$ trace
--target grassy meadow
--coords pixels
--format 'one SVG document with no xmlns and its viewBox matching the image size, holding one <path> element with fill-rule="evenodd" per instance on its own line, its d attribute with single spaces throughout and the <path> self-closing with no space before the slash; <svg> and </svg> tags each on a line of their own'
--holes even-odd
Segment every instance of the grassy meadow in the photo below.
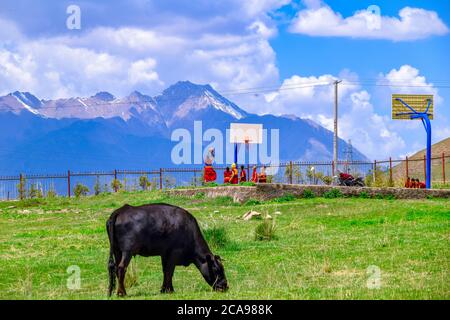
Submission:
<svg viewBox="0 0 450 320">
<path fill-rule="evenodd" d="M 195 198 L 171 197 L 158 191 L 146 192 L 107 194 L 76 199 L 72 198 L 36 199 L 21 201 L 0 202 L 0 299 L 107 299 L 107 262 L 109 247 L 105 226 L 105 222 L 113 210 L 126 203 L 136 205 L 153 202 L 164 202 L 184 207 L 196 217 L 205 233 L 214 252 L 223 258 L 230 289 L 226 294 L 213 292 L 194 266 L 176 268 L 174 278 L 175 294 L 159 294 L 162 281 L 160 257 L 135 257 L 129 270 L 127 299 L 450 299 L 450 201 L 445 199 L 401 200 L 346 198 L 278 199 L 267 202 L 250 201 L 246 204 L 236 204 L 226 197 L 207 199 L 200 196 Z M 242 215 L 252 209 L 271 216 L 270 224 L 273 240 L 256 240 L 255 231 L 265 219 L 243 220 Z M 80 289 L 69 289 L 67 285 L 73 275 L 66 270 L 71 266 L 80 267 Z"/>
</svg>

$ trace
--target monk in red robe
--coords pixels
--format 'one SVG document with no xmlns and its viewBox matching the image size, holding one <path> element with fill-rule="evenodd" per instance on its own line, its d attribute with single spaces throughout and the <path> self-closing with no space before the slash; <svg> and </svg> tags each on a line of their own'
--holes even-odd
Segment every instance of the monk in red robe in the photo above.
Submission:
<svg viewBox="0 0 450 320">
<path fill-rule="evenodd" d="M 232 174 L 232 172 L 231 172 L 229 167 L 226 167 L 225 171 L 224 172 L 224 183 L 230 183 L 230 179 Z"/>
<path fill-rule="evenodd" d="M 265 171 L 266 167 L 264 165 L 261 169 L 258 180 L 259 180 L 260 183 L 266 183 L 267 179 L 267 177 Z"/>
<path fill-rule="evenodd" d="M 405 183 L 405 188 L 411 188 L 411 181 L 410 177 L 407 177 L 407 179 Z"/>
<path fill-rule="evenodd" d="M 215 152 L 214 148 L 209 148 L 208 153 L 205 158 L 204 163 L 205 161 L 204 172 L 204 180 L 206 183 L 215 181 L 217 177 L 217 175 L 215 171 L 212 166 L 213 161 L 214 163 Z"/>
<path fill-rule="evenodd" d="M 251 181 L 255 183 L 259 182 L 258 181 L 257 167 L 255 166 L 253 166 L 252 177 Z"/>
<path fill-rule="evenodd" d="M 239 178 L 239 182 L 246 182 L 247 180 L 246 175 L 246 171 L 243 165 L 241 166 L 241 170 Z"/>
<path fill-rule="evenodd" d="M 235 163 L 232 164 L 232 165 L 230 181 L 231 184 L 238 184 L 239 178 L 239 173 Z"/>
</svg>

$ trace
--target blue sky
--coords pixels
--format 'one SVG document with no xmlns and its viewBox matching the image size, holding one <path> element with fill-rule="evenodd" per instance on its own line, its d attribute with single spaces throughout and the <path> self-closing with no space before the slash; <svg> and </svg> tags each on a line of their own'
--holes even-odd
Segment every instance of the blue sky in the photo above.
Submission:
<svg viewBox="0 0 450 320">
<path fill-rule="evenodd" d="M 450 46 L 450 1 L 407 1 L 291 0 L 165 1 L 141 0 L 117 1 L 58 1 L 4 0 L 0 8 L 0 95 L 16 90 L 29 91 L 41 98 L 51 98 L 91 95 L 104 89 L 120 97 L 136 89 L 149 94 L 156 94 L 177 80 L 189 80 L 199 83 L 209 83 L 243 108 L 254 113 L 292 114 L 311 119 L 328 128 L 332 125 L 332 86 L 307 87 L 317 83 L 328 83 L 342 78 L 345 84 L 340 87 L 340 135 L 345 139 L 351 139 L 355 146 L 370 157 L 379 159 L 391 156 L 404 156 L 422 148 L 425 140 L 424 130 L 418 122 L 394 121 L 390 119 L 390 93 L 435 93 L 436 116 L 433 125 L 433 141 L 450 136 L 450 88 L 450 63 L 448 57 Z M 70 30 L 66 27 L 67 7 L 71 4 L 79 5 L 81 12 L 81 30 Z M 366 8 L 375 4 L 382 15 L 376 21 Z M 255 94 L 239 94 L 244 88 L 269 88 Z"/>
</svg>

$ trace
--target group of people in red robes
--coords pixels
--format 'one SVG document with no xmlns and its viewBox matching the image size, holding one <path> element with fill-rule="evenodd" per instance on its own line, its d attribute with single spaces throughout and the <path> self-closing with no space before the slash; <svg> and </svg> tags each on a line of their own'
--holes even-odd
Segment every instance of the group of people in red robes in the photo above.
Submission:
<svg viewBox="0 0 450 320">
<path fill-rule="evenodd" d="M 405 183 L 405 188 L 426 188 L 426 184 L 424 182 L 420 182 L 419 179 L 415 178 L 412 178 L 408 177 Z"/>
<path fill-rule="evenodd" d="M 224 183 L 236 184 L 247 181 L 247 174 L 244 166 L 242 164 L 240 167 L 240 172 L 239 172 L 235 163 L 231 164 L 231 171 L 229 167 L 227 167 L 224 172 Z M 204 160 L 204 183 L 212 182 L 216 181 L 217 177 L 216 171 L 213 169 L 212 165 L 214 161 L 215 155 L 215 148 L 210 148 L 207 153 Z M 262 167 L 259 174 L 258 174 L 256 166 L 253 166 L 252 176 L 250 181 L 257 183 L 267 183 L 266 169 L 265 165 Z"/>
<path fill-rule="evenodd" d="M 240 168 L 240 173 L 236 167 L 236 164 L 232 163 L 231 170 L 228 166 L 224 172 L 224 183 L 236 184 L 247 181 L 247 173 L 243 164 Z M 265 172 L 265 167 L 262 167 L 259 175 L 257 172 L 257 167 L 255 166 L 253 167 L 252 176 L 248 181 L 256 183 L 266 183 L 267 179 Z"/>
</svg>

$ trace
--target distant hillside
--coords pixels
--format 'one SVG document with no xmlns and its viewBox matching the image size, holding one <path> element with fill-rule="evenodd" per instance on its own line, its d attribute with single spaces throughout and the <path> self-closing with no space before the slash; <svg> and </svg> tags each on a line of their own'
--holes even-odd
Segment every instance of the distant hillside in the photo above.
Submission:
<svg viewBox="0 0 450 320">
<path fill-rule="evenodd" d="M 442 181 L 442 153 L 445 153 L 446 156 L 450 156 L 450 137 L 443 140 L 432 145 L 432 158 L 438 157 L 440 158 L 432 161 L 432 181 Z M 423 160 L 426 153 L 426 149 L 422 149 L 407 159 L 412 160 L 408 162 L 408 173 L 411 178 L 417 178 L 424 181 L 424 162 Z M 406 171 L 406 164 L 404 161 L 400 164 L 396 165 L 393 169 L 393 175 L 394 179 L 401 179 L 405 177 Z M 445 159 L 446 181 L 450 180 L 450 157 Z"/>
</svg>

